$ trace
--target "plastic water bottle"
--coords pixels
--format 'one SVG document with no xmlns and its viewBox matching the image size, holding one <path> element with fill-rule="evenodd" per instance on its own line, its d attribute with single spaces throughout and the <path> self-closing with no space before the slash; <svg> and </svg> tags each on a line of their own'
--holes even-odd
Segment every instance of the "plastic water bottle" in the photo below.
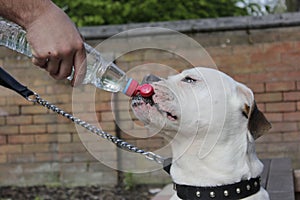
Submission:
<svg viewBox="0 0 300 200">
<path fill-rule="evenodd" d="M 138 82 L 135 80 L 126 76 L 125 72 L 123 71 L 112 62 L 107 62 L 101 57 L 100 53 L 88 44 L 84 43 L 85 48 L 87 53 L 87 70 L 86 75 L 83 81 L 83 84 L 92 84 L 101 89 L 111 92 L 122 92 L 128 96 L 132 96 L 138 93 L 144 97 L 148 97 L 153 94 L 153 90 L 152 85 L 146 84 L 139 86 Z M 26 31 L 22 29 L 19 25 L 0 18 L 0 45 L 1 45 L 18 52 L 29 57 L 32 57 L 32 53 L 29 44 L 26 39 Z M 67 78 L 72 80 L 73 75 Z"/>
</svg>

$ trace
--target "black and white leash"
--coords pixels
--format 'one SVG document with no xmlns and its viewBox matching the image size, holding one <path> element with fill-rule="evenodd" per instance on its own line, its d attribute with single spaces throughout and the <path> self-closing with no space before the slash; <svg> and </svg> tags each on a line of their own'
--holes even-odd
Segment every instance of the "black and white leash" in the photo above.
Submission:
<svg viewBox="0 0 300 200">
<path fill-rule="evenodd" d="M 43 99 L 36 93 L 32 91 L 25 86 L 20 83 L 16 80 L 8 73 L 4 69 L 0 67 L 0 85 L 15 91 L 26 99 L 31 102 L 36 103 L 62 116 L 67 118 L 74 123 L 86 129 L 90 132 L 95 134 L 113 143 L 118 147 L 124 150 L 129 151 L 135 153 L 142 154 L 145 158 L 149 160 L 154 161 L 159 164 L 164 164 L 165 159 L 161 156 L 154 153 L 150 151 L 146 151 L 126 142 L 121 139 L 106 132 L 93 125 L 92 125 L 87 122 L 76 117 L 71 114 L 66 112 L 55 105 Z"/>
</svg>

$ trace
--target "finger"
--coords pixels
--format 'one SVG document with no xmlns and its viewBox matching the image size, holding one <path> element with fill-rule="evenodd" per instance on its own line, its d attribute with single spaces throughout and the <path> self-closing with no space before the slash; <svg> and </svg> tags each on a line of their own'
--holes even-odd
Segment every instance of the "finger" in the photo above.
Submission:
<svg viewBox="0 0 300 200">
<path fill-rule="evenodd" d="M 42 68 L 44 68 L 44 67 L 48 61 L 48 59 L 34 57 L 33 56 L 32 61 L 33 64 Z"/>
<path fill-rule="evenodd" d="M 82 49 L 76 52 L 74 56 L 74 76 L 72 82 L 71 81 L 72 86 L 77 86 L 82 83 L 85 77 L 87 65 L 85 49 L 83 47 Z"/>
<path fill-rule="evenodd" d="M 57 74 L 51 76 L 55 78 L 55 79 L 60 80 L 67 78 L 71 74 L 73 65 L 73 56 L 69 56 L 65 57 L 62 61 L 61 59 L 59 70 Z"/>
<path fill-rule="evenodd" d="M 50 61 L 46 64 L 45 70 L 49 72 L 50 76 L 51 75 L 54 79 L 55 77 L 59 72 L 60 68 L 61 60 L 57 58 L 52 57 L 48 60 Z"/>
</svg>

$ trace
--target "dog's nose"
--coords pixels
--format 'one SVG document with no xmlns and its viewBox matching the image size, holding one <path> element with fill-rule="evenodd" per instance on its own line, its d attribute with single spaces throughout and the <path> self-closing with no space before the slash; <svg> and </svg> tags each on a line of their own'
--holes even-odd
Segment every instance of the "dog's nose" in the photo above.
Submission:
<svg viewBox="0 0 300 200">
<path fill-rule="evenodd" d="M 149 83 L 157 82 L 161 80 L 161 78 L 156 76 L 152 74 L 148 74 L 150 75 L 145 76 L 142 81 L 142 84 Z"/>
</svg>

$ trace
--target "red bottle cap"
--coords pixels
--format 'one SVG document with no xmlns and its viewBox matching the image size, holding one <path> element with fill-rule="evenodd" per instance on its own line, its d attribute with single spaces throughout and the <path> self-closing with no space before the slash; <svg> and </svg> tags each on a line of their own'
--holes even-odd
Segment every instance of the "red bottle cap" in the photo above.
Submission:
<svg viewBox="0 0 300 200">
<path fill-rule="evenodd" d="M 139 92 L 142 97 L 149 97 L 153 95 L 154 91 L 153 87 L 149 84 L 144 84 L 137 87 L 137 92 Z"/>
<path fill-rule="evenodd" d="M 124 94 L 131 97 L 138 94 L 138 92 L 141 96 L 146 98 L 152 96 L 154 92 L 154 91 L 153 87 L 149 84 L 147 84 L 139 85 L 137 81 L 133 79 L 130 79 L 127 84 L 124 90 L 123 91 Z"/>
</svg>

